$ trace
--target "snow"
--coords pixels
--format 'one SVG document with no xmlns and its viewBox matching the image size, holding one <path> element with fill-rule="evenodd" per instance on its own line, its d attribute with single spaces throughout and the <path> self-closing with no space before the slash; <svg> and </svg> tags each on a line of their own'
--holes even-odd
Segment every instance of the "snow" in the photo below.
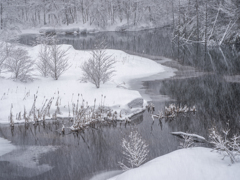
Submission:
<svg viewBox="0 0 240 180">
<path fill-rule="evenodd" d="M 106 31 L 123 31 L 121 30 L 128 31 L 137 31 L 155 28 L 157 28 L 155 24 L 151 23 L 143 23 L 136 25 L 127 25 L 127 21 L 122 21 L 120 24 L 120 22 L 116 24 L 112 25 L 109 25 L 105 28 L 104 29 L 98 26 L 94 25 L 90 25 L 90 23 L 76 23 L 67 25 L 51 26 L 46 26 L 34 28 L 34 27 L 31 28 L 21 29 L 21 34 L 37 34 L 42 33 L 45 31 L 53 30 L 56 31 L 57 34 L 60 34 L 71 31 L 74 29 L 78 29 L 80 30 L 79 32 L 86 30 L 88 34 L 89 33 L 94 33 Z M 163 22 L 159 27 L 161 26 L 165 26 L 170 23 L 166 22 Z"/>
<path fill-rule="evenodd" d="M 23 83 L 18 81 L 14 81 L 10 78 L 12 74 L 6 72 L 1 74 L 0 81 L 1 86 L 0 93 L 0 123 L 9 123 L 10 108 L 13 104 L 13 108 L 12 110 L 14 118 L 13 117 L 15 123 L 24 122 L 24 120 L 15 120 L 16 114 L 20 112 L 23 116 L 24 108 L 25 107 L 28 114 L 33 104 L 34 94 L 38 95 L 36 106 L 37 109 L 41 108 L 46 100 L 54 96 L 54 99 L 50 113 L 53 114 L 56 109 L 55 103 L 58 97 L 61 99 L 60 109 L 61 113 L 58 117 L 69 117 L 69 112 L 68 103 L 71 110 L 72 110 L 72 103 L 77 103 L 78 95 L 82 94 L 83 99 L 91 106 L 94 104 L 94 99 L 96 98 L 97 105 L 104 101 L 105 106 L 111 107 L 115 111 L 119 112 L 121 109 L 125 109 L 129 113 L 125 115 L 128 117 L 143 110 L 142 108 L 135 108 L 131 109 L 126 105 L 131 101 L 138 98 L 142 98 L 139 92 L 129 89 L 129 81 L 134 79 L 153 75 L 164 71 L 164 67 L 161 65 L 149 59 L 127 54 L 125 52 L 117 50 L 107 50 L 107 53 L 112 55 L 116 62 L 115 66 L 116 72 L 112 80 L 104 84 L 98 89 L 92 83 L 80 83 L 79 78 L 80 80 L 82 72 L 80 68 L 81 64 L 88 60 L 91 56 L 90 51 L 82 51 L 76 50 L 70 45 L 62 45 L 62 49 L 69 49 L 68 55 L 71 66 L 57 81 L 52 79 L 51 77 L 43 78 L 37 70 L 34 71 L 34 82 Z M 32 47 L 24 47 L 35 62 L 38 60 L 38 53 L 41 46 L 39 45 Z M 29 92 L 30 96 L 25 96 Z M 79 98 L 81 104 L 81 95 Z M 46 119 L 50 119 L 47 116 Z"/>
<path fill-rule="evenodd" d="M 183 135 L 191 137 L 193 137 L 203 140 L 207 140 L 205 138 L 201 136 L 196 134 L 192 134 L 181 132 L 173 132 L 170 134 L 177 135 Z"/>
<path fill-rule="evenodd" d="M 3 138 L 0 138 L 0 157 L 14 150 L 15 148 L 15 146 L 10 143 L 11 142 Z"/>
<path fill-rule="evenodd" d="M 215 152 L 211 152 L 210 148 L 194 147 L 196 148 L 184 149 L 178 150 L 163 156 L 156 158 L 137 168 L 124 172 L 124 173 L 109 179 L 110 180 L 147 180 L 145 179 L 153 180 L 157 180 L 161 179 L 168 180 L 187 180 L 185 179 L 194 180 L 229 180 L 239 180 L 240 174 L 239 167 L 240 169 L 240 163 L 230 165 L 231 163 L 229 158 L 225 158 L 223 161 L 221 155 Z"/>
<path fill-rule="evenodd" d="M 105 180 L 109 178 L 117 175 L 123 172 L 120 170 L 114 170 L 116 171 L 112 171 L 102 172 L 92 177 L 90 180 Z"/>
</svg>

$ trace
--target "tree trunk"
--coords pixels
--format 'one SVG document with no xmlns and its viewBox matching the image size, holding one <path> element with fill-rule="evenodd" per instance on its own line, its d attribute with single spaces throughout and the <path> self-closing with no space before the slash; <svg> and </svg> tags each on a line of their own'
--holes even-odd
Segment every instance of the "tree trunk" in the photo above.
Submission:
<svg viewBox="0 0 240 180">
<path fill-rule="evenodd" d="M 178 14 L 178 61 L 179 59 L 180 51 L 179 47 L 180 49 L 180 0 L 179 1 Z"/>
<path fill-rule="evenodd" d="M 82 17 L 83 24 L 85 24 L 84 10 L 84 5 L 83 0 L 81 1 L 81 5 Z"/>
<path fill-rule="evenodd" d="M 3 6 L 1 2 L 1 29 L 3 29 Z"/>
<path fill-rule="evenodd" d="M 172 1 L 171 5 L 172 3 L 172 8 L 173 22 L 173 35 L 175 31 L 175 22 L 174 9 L 174 4 L 173 0 Z"/>
<path fill-rule="evenodd" d="M 197 18 L 197 28 L 196 26 L 197 30 L 196 28 L 197 32 L 197 42 L 199 42 L 199 11 L 198 0 L 196 0 L 196 10 L 197 16 L 196 14 Z"/>
<path fill-rule="evenodd" d="M 206 3 L 205 11 L 206 9 L 205 16 L 205 60 L 206 62 L 207 54 L 207 39 L 208 41 L 207 32 L 207 21 L 208 21 L 207 17 L 208 13 L 207 15 L 208 3 L 207 5 L 208 1 L 209 0 L 206 0 L 205 4 Z"/>
<path fill-rule="evenodd" d="M 67 27 L 69 24 L 68 19 L 67 8 L 65 6 L 65 12 Z"/>
<path fill-rule="evenodd" d="M 43 16 L 44 20 L 43 18 L 44 21 L 44 25 L 46 25 L 46 11 L 45 7 L 46 9 L 45 4 L 45 0 L 44 1 L 44 10 L 43 14 L 44 18 Z"/>
</svg>

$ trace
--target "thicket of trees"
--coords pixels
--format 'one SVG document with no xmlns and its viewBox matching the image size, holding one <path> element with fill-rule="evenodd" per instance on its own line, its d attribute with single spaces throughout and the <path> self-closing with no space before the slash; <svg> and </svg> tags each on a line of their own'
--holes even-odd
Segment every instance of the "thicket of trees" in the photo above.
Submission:
<svg viewBox="0 0 240 180">
<path fill-rule="evenodd" d="M 214 45 L 220 45 L 224 42 L 231 42 L 235 41 L 238 37 L 239 30 L 240 24 L 240 1 L 236 0 L 190 0 L 184 1 L 178 0 L 178 4 L 172 4 L 173 11 L 178 12 L 175 16 L 173 13 L 173 18 L 174 36 L 175 40 L 189 43 L 200 42 L 204 43 L 207 45 L 214 43 Z"/>
<path fill-rule="evenodd" d="M 41 43 L 41 47 L 38 55 L 39 59 L 36 65 L 38 70 L 42 75 L 42 76 L 46 77 L 50 74 L 53 79 L 58 80 L 61 75 L 66 71 L 68 70 L 71 65 L 69 64 L 68 51 L 70 49 L 63 49 L 62 46 L 57 44 L 58 40 L 56 36 L 42 36 L 37 40 Z"/>
<path fill-rule="evenodd" d="M 92 0 L 16 0 L 1 0 L 0 5 L 0 29 L 13 27 L 17 24 L 28 24 L 29 26 L 50 25 L 58 25 L 65 24 L 67 25 L 80 22 L 85 23 L 94 24 L 104 28 L 108 25 L 112 25 L 121 22 L 125 22 L 130 25 L 136 25 L 141 22 L 153 22 L 154 24 L 158 24 L 168 16 L 171 17 L 169 12 L 171 7 L 168 1 L 164 0 Z"/>
<path fill-rule="evenodd" d="M 96 25 L 105 29 L 109 25 L 116 25 L 122 22 L 124 24 L 132 26 L 137 25 L 141 25 L 141 23 L 151 23 L 156 26 L 169 24 L 173 26 L 175 39 L 187 42 L 205 42 L 208 44 L 214 41 L 219 45 L 227 41 L 236 40 L 236 36 L 237 32 L 240 27 L 240 0 L 147 0 L 149 1 L 143 0 L 0 0 L 0 29 L 14 29 L 24 24 L 24 27 L 34 27 L 46 25 L 67 25 L 75 23 L 88 23 L 91 25 Z"/>
</svg>

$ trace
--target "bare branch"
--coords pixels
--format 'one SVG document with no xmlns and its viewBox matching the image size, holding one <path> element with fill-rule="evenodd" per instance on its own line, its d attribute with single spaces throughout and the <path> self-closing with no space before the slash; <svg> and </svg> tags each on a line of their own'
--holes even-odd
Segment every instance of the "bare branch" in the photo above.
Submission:
<svg viewBox="0 0 240 180">
<path fill-rule="evenodd" d="M 115 61 L 112 57 L 112 56 L 107 54 L 105 50 L 106 49 L 99 49 L 91 51 L 92 57 L 80 67 L 82 69 L 83 73 L 82 81 L 88 81 L 92 83 L 98 88 L 99 88 L 101 83 L 103 83 L 103 84 L 108 81 L 112 78 L 114 71 L 115 73 L 114 67 Z"/>
</svg>

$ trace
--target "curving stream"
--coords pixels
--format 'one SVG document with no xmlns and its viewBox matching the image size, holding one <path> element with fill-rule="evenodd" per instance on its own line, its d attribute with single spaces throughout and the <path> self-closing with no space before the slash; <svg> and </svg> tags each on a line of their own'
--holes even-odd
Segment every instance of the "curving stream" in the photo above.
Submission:
<svg viewBox="0 0 240 180">
<path fill-rule="evenodd" d="M 59 180 L 64 180 L 68 179 L 77 180 L 86 180 L 90 179 L 99 180 L 121 173 L 118 162 L 122 160 L 121 149 L 121 139 L 126 136 L 133 130 L 138 130 L 142 137 L 148 143 L 150 152 L 148 158 L 150 160 L 158 156 L 168 153 L 177 149 L 179 145 L 180 138 L 169 134 L 174 131 L 180 131 L 198 134 L 207 138 L 209 129 L 214 125 L 220 128 L 225 128 L 227 120 L 231 129 L 231 133 L 238 133 L 240 126 L 239 119 L 240 115 L 240 87 L 238 75 L 240 73 L 239 54 L 237 48 L 233 47 L 216 48 L 208 49 L 207 54 L 201 45 L 185 45 L 178 48 L 171 43 L 171 34 L 169 29 L 155 29 L 146 31 L 121 33 L 117 32 L 107 32 L 83 36 L 65 35 L 60 36 L 60 43 L 72 44 L 75 49 L 81 49 L 88 50 L 92 48 L 96 39 L 103 38 L 108 42 L 108 48 L 118 49 L 126 51 L 132 54 L 136 54 L 151 58 L 166 66 L 168 72 L 147 78 L 135 80 L 131 83 L 133 89 L 139 90 L 140 93 L 154 103 L 156 110 L 162 110 L 171 103 L 191 106 L 196 105 L 198 112 L 179 115 L 173 120 L 152 121 L 151 117 L 147 111 L 134 117 L 132 123 L 128 124 L 118 122 L 118 123 L 106 125 L 99 125 L 94 128 L 90 128 L 81 133 L 72 133 L 68 132 L 64 135 L 59 134 L 59 130 L 62 126 L 62 120 L 56 121 L 49 121 L 45 124 L 29 125 L 20 124 L 11 129 L 8 125 L 0 125 L 0 136 L 10 140 L 17 148 L 9 153 L 0 157 L 0 179 L 16 180 L 42 180 L 46 179 Z M 24 35 L 20 37 L 20 43 L 28 45 L 35 44 L 36 35 Z M 174 68 L 178 70 L 174 77 L 166 79 L 162 78 L 173 75 Z M 207 144 L 196 144 L 200 146 L 210 146 Z M 175 59 L 174 61 L 163 57 Z M 68 124 L 68 119 L 63 121 Z"/>
</svg>

